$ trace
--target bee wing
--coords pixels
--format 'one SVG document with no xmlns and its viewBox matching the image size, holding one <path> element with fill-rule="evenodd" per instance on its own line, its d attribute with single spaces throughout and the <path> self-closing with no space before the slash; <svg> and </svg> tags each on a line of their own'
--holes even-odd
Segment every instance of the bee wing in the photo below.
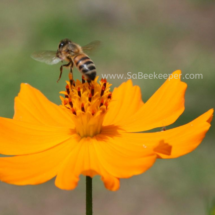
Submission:
<svg viewBox="0 0 215 215">
<path fill-rule="evenodd" d="M 91 54 L 98 49 L 98 48 L 101 44 L 101 42 L 97 40 L 95 41 L 94 41 L 82 47 L 82 49 L 85 53 L 90 54 Z"/>
<path fill-rule="evenodd" d="M 32 58 L 37 61 L 43 62 L 50 65 L 56 64 L 60 62 L 61 61 L 63 61 L 60 58 L 56 57 L 56 51 L 38 51 L 40 52 L 36 52 L 31 55 Z"/>
</svg>

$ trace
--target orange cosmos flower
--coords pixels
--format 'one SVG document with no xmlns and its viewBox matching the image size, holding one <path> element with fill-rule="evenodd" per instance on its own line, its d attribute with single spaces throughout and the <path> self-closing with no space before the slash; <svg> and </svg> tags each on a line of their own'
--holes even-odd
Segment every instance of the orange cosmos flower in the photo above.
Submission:
<svg viewBox="0 0 215 215">
<path fill-rule="evenodd" d="M 47 181 L 56 176 L 55 185 L 60 188 L 68 190 L 73 189 L 77 186 L 80 174 L 88 176 L 100 175 L 107 189 L 116 191 L 119 187 L 119 179 L 143 173 L 152 166 L 157 158 L 175 158 L 191 152 L 199 145 L 209 128 L 212 118 L 213 108 L 189 123 L 180 127 L 158 132 L 145 132 L 151 129 L 171 125 L 184 112 L 184 95 L 187 85 L 179 80 L 180 71 L 175 71 L 172 79 L 165 82 L 145 104 L 142 100 L 139 86 L 133 86 L 131 79 L 122 84 L 111 93 L 109 84 L 106 80 L 94 81 L 90 84 L 77 81 L 73 87 L 68 81 L 64 95 L 61 106 L 56 105 L 49 101 L 41 92 L 27 84 L 22 84 L 20 93 L 15 100 L 15 114 L 13 119 L 0 118 L 0 153 L 13 156 L 0 158 L 0 179 L 5 182 L 18 185 L 39 184 Z M 134 133 L 144 131 L 144 133 Z"/>
</svg>

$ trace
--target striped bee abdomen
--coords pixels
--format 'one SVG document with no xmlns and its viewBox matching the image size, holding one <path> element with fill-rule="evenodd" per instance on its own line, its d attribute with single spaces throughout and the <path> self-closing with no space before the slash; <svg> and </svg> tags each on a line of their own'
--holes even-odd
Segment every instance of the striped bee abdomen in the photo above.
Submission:
<svg viewBox="0 0 215 215">
<path fill-rule="evenodd" d="M 96 76 L 96 69 L 95 65 L 92 61 L 88 56 L 84 54 L 81 54 L 79 55 L 74 58 L 74 62 L 76 66 L 82 74 L 86 76 L 89 80 L 94 80 Z"/>
</svg>

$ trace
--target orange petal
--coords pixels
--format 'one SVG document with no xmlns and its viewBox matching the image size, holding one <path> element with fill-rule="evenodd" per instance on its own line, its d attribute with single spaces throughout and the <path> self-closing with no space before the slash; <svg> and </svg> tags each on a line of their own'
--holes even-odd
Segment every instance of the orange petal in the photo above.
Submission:
<svg viewBox="0 0 215 215">
<path fill-rule="evenodd" d="M 175 158 L 186 154 L 194 150 L 202 141 L 210 127 L 210 122 L 212 119 L 213 113 L 213 109 L 210 109 L 210 110 L 200 116 L 194 120 L 187 124 L 176 128 L 164 131 L 163 134 L 159 134 L 164 137 L 164 141 L 172 146 L 171 156 L 160 154 L 160 158 Z"/>
<path fill-rule="evenodd" d="M 124 115 L 124 119 L 117 123 L 122 128 L 129 132 L 133 132 L 144 131 L 152 129 L 157 127 L 161 127 L 169 125 L 175 122 L 179 116 L 183 113 L 184 109 L 184 97 L 185 91 L 187 87 L 186 83 L 180 81 L 181 70 L 180 72 L 179 70 L 172 73 L 172 80 L 167 79 L 165 82 L 154 94 L 135 114 L 131 115 Z M 128 106 L 127 108 L 129 108 L 129 104 Z"/>
<path fill-rule="evenodd" d="M 95 146 L 98 158 L 101 165 L 105 168 L 107 172 L 115 177 L 120 178 L 126 178 L 143 173 L 148 169 L 154 164 L 156 158 L 156 154 L 150 149 L 145 149 L 142 144 L 137 144 L 133 141 L 129 141 L 121 134 L 117 135 L 113 132 L 111 136 L 110 131 L 106 131 L 104 127 L 101 134 L 94 137 L 99 142 Z"/>
<path fill-rule="evenodd" d="M 31 123 L 24 122 L 11 119 L 1 118 L 0 119 L 0 153 L 7 155 L 17 155 L 33 153 L 42 151 L 52 147 L 70 138 L 72 134 L 71 129 L 63 127 L 50 126 L 42 125 L 35 125 Z"/>
<path fill-rule="evenodd" d="M 60 188 L 62 189 L 69 190 L 73 189 L 77 186 L 79 179 L 79 175 L 82 174 L 93 177 L 95 175 L 101 175 L 107 189 L 112 190 L 117 190 L 119 187 L 119 180 L 111 175 L 105 171 L 105 169 L 101 166 L 96 153 L 95 146 L 97 144 L 101 144 L 92 139 L 94 138 L 83 138 L 82 139 L 76 147 L 70 154 L 70 155 L 64 163 L 56 178 L 55 185 Z"/>
<path fill-rule="evenodd" d="M 139 87 L 140 86 L 133 86 L 131 80 L 127 80 L 129 81 L 123 83 L 117 88 L 115 88 L 112 94 L 112 99 L 109 105 L 107 114 L 106 115 L 103 124 L 104 126 L 109 125 L 116 124 L 122 121 L 126 118 L 124 117 L 130 116 L 136 113 L 143 105 L 142 99 L 141 96 L 141 91 Z"/>
<path fill-rule="evenodd" d="M 10 184 L 21 185 L 33 185 L 42 183 L 47 181 L 56 176 L 58 172 L 61 168 L 62 164 L 66 158 L 72 150 L 77 144 L 77 142 L 71 138 L 67 141 L 48 150 L 39 153 L 27 155 L 11 157 L 6 157 L 0 158 L 0 180 Z"/>
<path fill-rule="evenodd" d="M 153 144 L 148 144 L 148 138 L 146 141 L 144 138 L 144 134 L 138 133 L 129 133 L 124 131 L 116 126 L 105 126 L 102 131 L 102 135 L 113 138 L 115 142 L 115 146 L 117 146 L 121 143 L 124 149 L 120 149 L 120 151 L 126 152 L 131 155 L 136 156 L 144 156 L 153 153 L 170 155 L 172 150 L 172 146 L 166 143 L 162 140 L 161 139 L 157 139 L 153 141 L 152 140 Z"/>
<path fill-rule="evenodd" d="M 167 143 L 164 142 L 164 140 L 162 140 L 158 143 L 160 144 L 154 148 L 154 151 L 161 154 L 167 155 L 171 155 L 172 150 L 172 146 Z"/>
<path fill-rule="evenodd" d="M 212 118 L 213 113 L 213 109 L 211 109 L 194 120 L 189 123 L 182 126 L 164 131 L 159 132 L 147 133 L 143 133 L 123 134 L 128 141 L 132 141 L 138 144 L 142 144 L 146 147 L 153 148 L 158 153 L 158 157 L 163 158 L 175 158 L 186 154 L 194 150 L 201 142 L 205 136 L 206 132 L 210 129 L 210 122 Z M 165 146 L 172 146 L 171 154 L 165 153 Z M 163 143 L 163 149 L 157 150 L 156 144 L 160 142 Z"/>
<path fill-rule="evenodd" d="M 40 125 L 53 125 L 74 128 L 74 124 L 72 120 L 71 119 L 71 115 L 70 111 L 68 111 L 57 105 L 49 101 L 40 91 L 35 88 L 34 88 L 28 84 L 21 84 L 21 88 L 20 92 L 16 98 L 15 99 L 15 110 L 14 119 L 22 121 L 29 122 Z"/>
</svg>

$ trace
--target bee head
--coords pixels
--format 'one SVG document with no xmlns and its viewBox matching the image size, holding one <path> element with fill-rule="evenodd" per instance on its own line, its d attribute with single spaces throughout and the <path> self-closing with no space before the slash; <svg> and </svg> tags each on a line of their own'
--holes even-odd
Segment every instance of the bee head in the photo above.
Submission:
<svg viewBox="0 0 215 215">
<path fill-rule="evenodd" d="M 71 41 L 72 40 L 66 39 L 64 39 L 60 41 L 57 52 L 57 56 L 61 58 L 66 55 L 74 55 L 78 53 L 79 51 L 79 46 Z"/>
<path fill-rule="evenodd" d="M 64 39 L 62 40 L 61 40 L 58 47 L 58 51 L 62 51 L 64 47 L 71 43 L 73 43 L 68 39 Z"/>
</svg>

